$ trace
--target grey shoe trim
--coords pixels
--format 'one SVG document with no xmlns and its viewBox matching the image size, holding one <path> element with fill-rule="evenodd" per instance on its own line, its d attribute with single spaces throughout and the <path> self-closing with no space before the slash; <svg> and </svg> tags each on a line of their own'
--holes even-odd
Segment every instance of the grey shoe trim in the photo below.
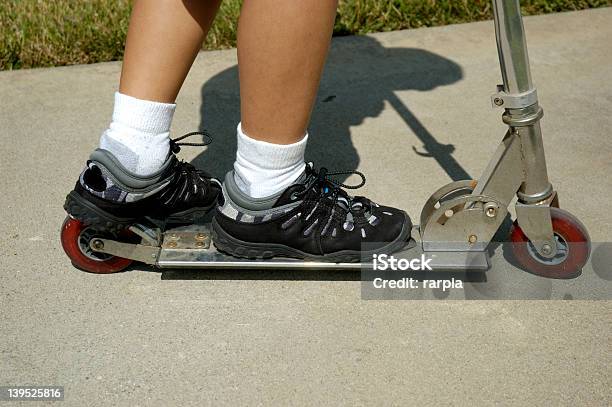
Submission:
<svg viewBox="0 0 612 407">
<path fill-rule="evenodd" d="M 255 210 L 242 207 L 232 200 L 224 186 L 222 191 L 224 199 L 224 205 L 218 208 L 218 212 L 229 218 L 246 223 L 259 223 L 271 220 L 288 212 L 299 206 L 303 201 L 298 201 L 281 206 L 265 209 Z"/>
<path fill-rule="evenodd" d="M 236 184 L 234 177 L 234 171 L 229 171 L 226 175 L 224 181 L 223 188 L 229 198 L 240 208 L 252 211 L 264 211 L 272 208 L 276 201 L 277 201 L 284 191 L 282 191 L 272 196 L 261 198 L 253 198 L 243 193 Z"/>
<path fill-rule="evenodd" d="M 147 176 L 142 176 L 132 173 L 123 166 L 109 151 L 98 148 L 91 153 L 90 160 L 98 163 L 102 166 L 106 168 L 112 177 L 116 182 L 127 190 L 139 190 L 146 189 L 166 180 L 162 179 L 162 175 L 172 163 L 174 158 L 171 153 L 166 161 L 159 170 L 152 174 Z"/>
</svg>

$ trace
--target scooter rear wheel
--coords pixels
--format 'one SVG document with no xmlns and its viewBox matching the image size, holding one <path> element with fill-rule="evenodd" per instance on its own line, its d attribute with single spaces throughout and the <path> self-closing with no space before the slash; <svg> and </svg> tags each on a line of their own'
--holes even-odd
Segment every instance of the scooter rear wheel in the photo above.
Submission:
<svg viewBox="0 0 612 407">
<path fill-rule="evenodd" d="M 132 260 L 93 251 L 89 245 L 90 241 L 96 237 L 103 238 L 110 237 L 108 234 L 93 227 L 87 226 L 80 221 L 67 216 L 62 226 L 61 233 L 61 239 L 62 247 L 74 266 L 84 271 L 92 273 L 105 274 L 118 272 L 123 270 L 131 264 Z"/>
<path fill-rule="evenodd" d="M 548 259 L 538 254 L 534 246 L 529 240 L 515 220 L 510 231 L 511 248 L 515 259 L 521 268 L 533 274 L 549 278 L 564 279 L 575 278 L 581 274 L 582 269 L 588 260 L 590 252 L 590 240 L 587 230 L 579 220 L 568 212 L 551 206 L 550 210 L 553 230 L 557 245 L 557 254 L 552 258 Z"/>
</svg>

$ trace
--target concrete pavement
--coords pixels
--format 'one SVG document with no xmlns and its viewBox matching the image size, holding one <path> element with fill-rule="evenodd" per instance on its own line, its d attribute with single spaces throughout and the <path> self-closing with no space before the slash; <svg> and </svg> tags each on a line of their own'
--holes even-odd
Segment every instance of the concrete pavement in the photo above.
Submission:
<svg viewBox="0 0 612 407">
<path fill-rule="evenodd" d="M 63 200 L 109 119 L 120 70 L 119 62 L 84 66 L 0 72 L 0 150 L 1 208 L 0 385 L 63 385 L 66 389 L 65 405 L 199 405 L 203 404 L 524 405 L 611 405 L 610 301 L 362 301 L 359 280 L 342 274 L 238 273 L 158 272 L 139 266 L 128 272 L 103 277 L 73 270 L 59 243 Z M 313 117 L 308 157 L 329 168 L 362 170 L 370 181 L 360 192 L 418 215 L 424 201 L 435 188 L 454 179 L 478 177 L 505 130 L 498 111 L 491 110 L 489 96 L 500 79 L 492 22 L 468 24 L 335 39 Z M 612 157 L 612 52 L 612 8 L 525 18 L 533 75 L 545 114 L 543 126 L 550 178 L 560 194 L 562 207 L 582 219 L 599 248 L 599 271 L 583 280 L 609 294 L 609 244 L 612 240 L 610 209 Z M 206 150 L 186 149 L 180 155 L 220 176 L 231 165 L 238 108 L 235 50 L 200 53 L 179 99 L 173 130 L 174 136 L 201 127 L 216 135 L 215 143 Z M 425 157 L 424 144 L 435 157 Z"/>
</svg>

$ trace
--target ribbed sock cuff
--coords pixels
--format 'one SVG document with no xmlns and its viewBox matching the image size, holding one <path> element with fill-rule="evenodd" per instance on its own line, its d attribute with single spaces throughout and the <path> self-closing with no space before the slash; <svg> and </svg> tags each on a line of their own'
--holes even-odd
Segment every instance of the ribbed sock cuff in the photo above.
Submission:
<svg viewBox="0 0 612 407">
<path fill-rule="evenodd" d="M 116 92 L 115 95 L 115 104 L 112 118 L 113 122 L 117 123 L 125 127 L 146 133 L 155 134 L 165 133 L 169 132 L 173 116 L 176 108 L 176 104 L 163 103 L 138 99 L 133 97 Z"/>
<path fill-rule="evenodd" d="M 275 144 L 262 141 L 251 138 L 243 132 L 240 122 L 237 127 L 237 159 L 247 161 L 250 165 L 260 169 L 278 170 L 292 167 L 299 163 L 303 163 L 308 137 L 308 133 L 299 141 L 292 144 Z"/>
</svg>

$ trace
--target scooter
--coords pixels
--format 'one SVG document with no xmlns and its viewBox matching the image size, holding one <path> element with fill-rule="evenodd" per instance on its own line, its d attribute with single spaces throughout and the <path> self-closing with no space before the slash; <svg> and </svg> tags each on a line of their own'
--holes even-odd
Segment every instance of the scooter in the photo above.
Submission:
<svg viewBox="0 0 612 407">
<path fill-rule="evenodd" d="M 548 179 L 540 122 L 543 115 L 531 77 L 519 0 L 493 0 L 495 30 L 503 83 L 491 98 L 493 107 L 505 109 L 501 119 L 509 128 L 479 180 L 454 181 L 436 190 L 425 203 L 420 215 L 420 224 L 413 228 L 411 238 L 404 249 L 393 256 L 398 259 L 415 259 L 424 255 L 431 260 L 429 264 L 433 270 L 454 271 L 487 271 L 490 265 L 488 246 L 508 215 L 509 205 L 517 198 L 515 205 L 516 218 L 510 230 L 511 251 L 519 267 L 534 274 L 551 278 L 572 278 L 579 275 L 590 255 L 590 242 L 587 230 L 573 215 L 559 208 L 558 196 Z M 110 273 L 123 270 L 135 261 L 163 268 L 234 269 L 331 269 L 358 270 L 372 266 L 372 258 L 355 263 L 331 263 L 282 258 L 260 260 L 235 258 L 216 250 L 213 243 L 215 239 L 209 223 L 182 226 L 165 230 L 152 225 L 134 224 L 117 236 L 90 227 L 68 216 L 62 225 L 61 239 L 64 250 L 75 266 L 86 271 L 97 273 Z"/>
</svg>

